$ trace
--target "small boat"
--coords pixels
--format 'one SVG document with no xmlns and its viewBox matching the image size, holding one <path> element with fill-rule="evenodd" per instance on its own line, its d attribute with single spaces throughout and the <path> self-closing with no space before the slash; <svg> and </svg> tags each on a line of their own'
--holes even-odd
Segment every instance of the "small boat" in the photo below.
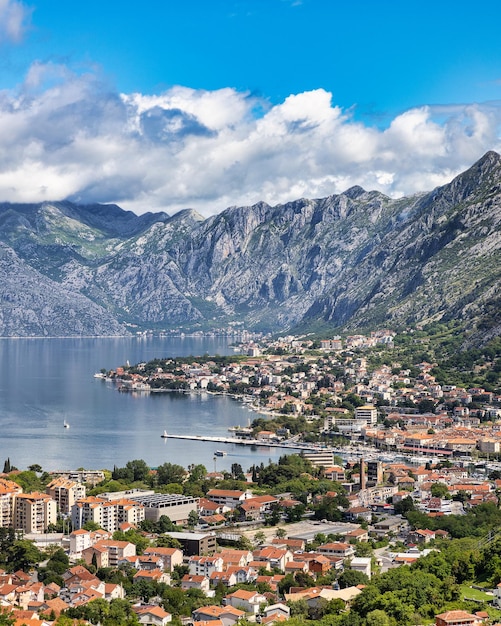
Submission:
<svg viewBox="0 0 501 626">
<path fill-rule="evenodd" d="M 66 421 L 67 420 L 64 420 L 63 425 L 64 428 L 70 428 L 69 422 L 68 424 Z"/>
<path fill-rule="evenodd" d="M 161 434 L 161 438 L 168 438 L 168 435 L 166 430 L 164 430 L 162 436 Z"/>
<path fill-rule="evenodd" d="M 216 450 L 214 453 L 215 456 L 222 457 L 227 455 L 227 452 L 223 450 Z"/>
</svg>

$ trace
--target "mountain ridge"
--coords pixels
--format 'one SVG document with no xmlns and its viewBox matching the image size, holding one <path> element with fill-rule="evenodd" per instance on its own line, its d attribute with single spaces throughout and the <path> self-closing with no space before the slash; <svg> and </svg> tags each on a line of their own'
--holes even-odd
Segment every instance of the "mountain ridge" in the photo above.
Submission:
<svg viewBox="0 0 501 626">
<path fill-rule="evenodd" d="M 446 185 L 397 200 L 355 185 L 343 193 L 317 199 L 304 198 L 273 207 L 262 201 L 251 206 L 231 207 L 206 219 L 190 208 L 171 215 L 165 212 L 136 215 L 115 205 L 76 205 L 68 201 L 18 205 L 0 202 L 0 242 L 26 280 L 17 286 L 6 279 L 0 289 L 0 336 L 44 334 L 118 334 L 138 328 L 213 327 L 240 321 L 245 327 L 276 332 L 321 324 L 333 330 L 367 328 L 382 325 L 399 326 L 460 317 L 471 331 L 483 327 L 486 311 L 501 298 L 499 276 L 501 241 L 501 157 L 492 150 Z M 30 313 L 21 316 L 16 328 L 13 310 L 6 303 L 14 297 L 25 303 Z M 73 303 L 74 315 L 62 320 L 63 302 Z M 76 324 L 80 311 L 85 324 Z M 37 281 L 44 289 L 36 290 Z M 491 323 L 490 334 L 497 326 Z"/>
</svg>

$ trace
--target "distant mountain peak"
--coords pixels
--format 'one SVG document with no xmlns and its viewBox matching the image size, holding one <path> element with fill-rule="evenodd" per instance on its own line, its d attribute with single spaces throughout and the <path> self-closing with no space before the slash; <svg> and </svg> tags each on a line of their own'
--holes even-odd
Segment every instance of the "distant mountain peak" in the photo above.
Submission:
<svg viewBox="0 0 501 626">
<path fill-rule="evenodd" d="M 195 209 L 187 208 L 188 209 L 183 209 L 177 212 L 171 216 L 169 220 L 170 222 L 179 221 L 185 221 L 187 220 L 195 222 L 202 222 L 206 219 L 199 213 Z"/>
<path fill-rule="evenodd" d="M 357 185 L 350 187 L 348 190 L 344 191 L 342 195 L 346 196 L 353 200 L 358 198 L 362 195 L 366 193 L 366 190 L 361 187 L 362 186 Z"/>
</svg>

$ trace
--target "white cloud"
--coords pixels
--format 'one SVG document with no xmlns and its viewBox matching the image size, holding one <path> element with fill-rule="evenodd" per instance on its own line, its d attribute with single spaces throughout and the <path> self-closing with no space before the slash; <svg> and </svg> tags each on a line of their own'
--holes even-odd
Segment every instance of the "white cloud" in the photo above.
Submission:
<svg viewBox="0 0 501 626">
<path fill-rule="evenodd" d="M 29 22 L 32 11 L 33 10 L 17 0 L 0 0 L 0 44 L 6 42 L 19 42 L 22 38 Z"/>
<path fill-rule="evenodd" d="M 77 76 L 62 65 L 35 63 L 16 92 L 0 92 L 0 200 L 25 202 L 69 198 L 83 202 L 114 202 L 137 212 L 164 210 L 171 213 L 190 206 L 207 215 L 233 205 L 244 205 L 262 200 L 273 204 L 303 197 L 321 197 L 340 192 L 355 184 L 396 196 L 430 189 L 451 179 L 489 149 L 500 150 L 501 103 L 473 104 L 445 107 L 419 107 L 396 116 L 385 130 L 366 126 L 332 103 L 332 95 L 321 89 L 289 96 L 283 103 L 273 106 L 255 96 L 228 88 L 211 92 L 175 87 L 157 95 L 117 94 L 93 71 Z"/>
</svg>

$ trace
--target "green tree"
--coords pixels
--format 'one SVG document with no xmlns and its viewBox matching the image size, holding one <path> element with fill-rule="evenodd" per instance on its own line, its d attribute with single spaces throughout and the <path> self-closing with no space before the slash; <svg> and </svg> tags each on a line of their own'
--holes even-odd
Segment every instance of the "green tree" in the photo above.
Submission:
<svg viewBox="0 0 501 626">
<path fill-rule="evenodd" d="M 357 542 L 354 547 L 356 557 L 371 557 L 373 554 L 373 549 L 371 544 L 366 542 Z"/>
<path fill-rule="evenodd" d="M 292 507 L 285 508 L 285 513 L 287 521 L 291 523 L 293 522 L 297 522 L 301 520 L 305 512 L 306 508 L 304 504 L 299 504 Z"/>
<path fill-rule="evenodd" d="M 188 525 L 189 527 L 193 527 L 198 523 L 199 517 L 199 516 L 196 510 L 193 510 L 189 512 L 188 517 Z"/>
<path fill-rule="evenodd" d="M 290 609 L 290 613 L 291 617 L 308 617 L 308 605 L 305 599 L 299 599 L 301 600 L 287 602 Z"/>
<path fill-rule="evenodd" d="M 61 548 L 57 548 L 48 561 L 47 566 L 57 570 L 62 574 L 69 566 L 69 558 L 65 551 Z"/>
<path fill-rule="evenodd" d="M 394 504 L 394 509 L 396 514 L 404 515 L 410 511 L 414 511 L 416 509 L 415 504 L 413 498 L 409 495 Z"/>
<path fill-rule="evenodd" d="M 10 571 L 15 571 L 20 570 L 27 571 L 41 561 L 41 554 L 34 542 L 27 540 L 15 540 L 9 550 L 9 559 L 8 564 Z"/>
<path fill-rule="evenodd" d="M 140 459 L 127 462 L 126 467 L 132 474 L 132 478 L 134 482 L 140 481 L 145 482 L 149 479 L 150 469 L 144 460 Z"/>
<path fill-rule="evenodd" d="M 188 481 L 193 482 L 197 482 L 205 479 L 207 474 L 207 470 L 205 466 L 201 464 L 196 465 L 192 465 L 188 467 L 189 472 L 189 476 Z"/>
<path fill-rule="evenodd" d="M 446 484 L 442 483 L 435 483 L 431 485 L 430 493 L 431 492 L 432 497 L 445 498 L 450 499 L 451 495 L 450 497 L 449 491 Z"/>
<path fill-rule="evenodd" d="M 13 626 L 16 620 L 13 614 L 12 610 L 6 607 L 0 607 L 0 626 Z"/>
<path fill-rule="evenodd" d="M 375 609 L 367 614 L 366 619 L 366 626 L 392 626 L 392 622 L 390 618 L 387 613 L 383 610 L 379 609 Z"/>
<path fill-rule="evenodd" d="M 345 569 L 340 576 L 338 580 L 339 586 L 342 588 L 346 588 L 359 585 L 360 584 L 367 585 L 369 582 L 369 578 L 365 573 L 355 570 L 349 569 Z"/>
<path fill-rule="evenodd" d="M 263 531 L 259 531 L 255 533 L 254 537 L 254 541 L 257 545 L 261 545 L 265 543 L 266 539 L 266 536 L 264 532 Z"/>
<path fill-rule="evenodd" d="M 177 483 L 182 484 L 186 476 L 186 471 L 183 467 L 179 465 L 167 462 L 157 467 L 157 478 L 158 484 L 162 485 L 166 485 L 170 483 Z"/>
<path fill-rule="evenodd" d="M 41 480 L 34 471 L 26 470 L 9 476 L 10 479 L 20 485 L 25 493 L 29 493 L 37 491 L 44 491 L 45 488 Z"/>
<path fill-rule="evenodd" d="M 232 463 L 231 468 L 231 475 L 233 479 L 238 480 L 245 480 L 245 475 L 244 473 L 241 465 L 237 463 Z"/>
<path fill-rule="evenodd" d="M 113 540 L 123 541 L 127 541 L 134 544 L 136 547 L 136 553 L 139 555 L 143 554 L 144 550 L 148 547 L 149 541 L 147 537 L 143 534 L 137 530 L 132 528 L 125 532 L 120 531 L 116 531 L 113 535 Z"/>
</svg>

